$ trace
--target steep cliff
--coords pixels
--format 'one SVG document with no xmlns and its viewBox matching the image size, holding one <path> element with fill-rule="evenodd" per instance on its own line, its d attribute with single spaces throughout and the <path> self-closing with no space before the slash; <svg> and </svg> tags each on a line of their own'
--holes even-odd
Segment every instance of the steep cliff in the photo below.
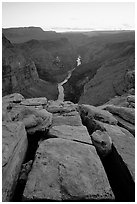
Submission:
<svg viewBox="0 0 137 204">
<path fill-rule="evenodd" d="M 40 79 L 39 78 L 35 64 L 32 60 L 32 59 L 28 57 L 23 55 L 22 51 L 18 48 L 16 48 L 11 44 L 9 40 L 8 41 L 4 35 L 3 34 L 2 41 L 3 45 L 2 46 L 2 54 L 3 52 L 2 60 L 2 91 L 3 95 L 10 94 L 8 93 L 18 92 L 22 94 L 26 97 L 41 96 L 45 96 L 50 99 L 56 99 L 58 93 L 57 90 L 57 86 L 48 82 L 44 81 Z"/>
<path fill-rule="evenodd" d="M 24 54 L 28 56 L 34 61 L 38 71 L 39 76 L 41 79 L 55 83 L 63 81 L 66 75 L 67 77 L 67 72 L 73 68 L 74 68 L 77 55 L 74 48 L 72 46 L 68 39 L 64 38 L 58 38 L 60 39 L 44 40 L 31 40 L 24 43 L 16 44 L 15 47 L 21 49 Z"/>
<path fill-rule="evenodd" d="M 94 36 L 90 39 L 90 43 L 79 48 L 79 52 L 81 53 L 82 61 L 83 64 L 76 68 L 72 74 L 71 78 L 68 81 L 64 86 L 65 90 L 65 96 L 66 100 L 70 100 L 77 103 L 77 102 L 82 103 L 86 103 L 94 105 L 100 105 L 106 102 L 111 98 L 112 98 L 116 95 L 121 95 L 128 91 L 129 89 L 134 88 L 134 80 L 135 58 L 135 46 L 134 31 L 122 31 L 118 33 L 107 33 L 99 34 L 99 36 Z"/>
</svg>

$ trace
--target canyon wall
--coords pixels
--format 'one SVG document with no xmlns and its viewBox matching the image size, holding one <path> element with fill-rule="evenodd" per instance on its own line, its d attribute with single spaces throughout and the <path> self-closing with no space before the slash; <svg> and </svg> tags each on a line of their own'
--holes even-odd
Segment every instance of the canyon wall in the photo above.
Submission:
<svg viewBox="0 0 137 204">
<path fill-rule="evenodd" d="M 133 31 L 123 31 L 119 32 L 116 32 L 100 34 L 99 36 L 94 36 L 89 39 L 89 43 L 79 47 L 80 55 L 82 59 L 82 65 L 75 69 L 67 83 L 64 85 L 65 93 L 65 99 L 73 101 L 75 103 L 79 102 L 80 103 L 86 103 L 94 105 L 100 105 L 106 102 L 110 99 L 117 95 L 121 95 L 127 92 L 129 89 L 134 88 L 134 80 L 135 58 L 135 37 Z"/>
<path fill-rule="evenodd" d="M 47 96 L 47 98 L 52 99 L 56 99 L 58 93 L 57 89 L 57 85 L 44 81 L 39 78 L 35 64 L 33 60 L 28 57 L 24 56 L 21 50 L 16 48 L 11 44 L 9 40 L 8 41 L 4 35 L 2 40 L 3 44 L 2 50 L 3 54 L 2 59 L 2 91 L 3 95 L 9 94 L 14 92 L 18 92 L 23 94 L 25 97 L 42 96 Z"/>
</svg>

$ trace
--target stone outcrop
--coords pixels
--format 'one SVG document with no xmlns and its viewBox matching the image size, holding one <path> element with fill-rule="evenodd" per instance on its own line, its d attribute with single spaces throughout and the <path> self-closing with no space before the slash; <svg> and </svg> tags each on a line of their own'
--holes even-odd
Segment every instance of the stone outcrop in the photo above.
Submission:
<svg viewBox="0 0 137 204">
<path fill-rule="evenodd" d="M 28 179 L 23 196 L 23 201 L 47 201 L 45 200 L 54 201 L 66 201 L 85 200 L 89 201 L 108 200 L 113 200 L 114 198 L 113 194 L 110 187 L 105 173 L 101 163 L 97 155 L 94 146 L 81 144 L 77 142 L 72 141 L 63 139 L 49 139 L 42 142 L 39 147 L 37 151 L 35 160 L 31 171 L 29 175 Z"/>
<path fill-rule="evenodd" d="M 81 114 L 83 113 L 89 117 L 90 119 L 90 117 L 100 121 L 105 122 L 107 123 L 116 125 L 117 124 L 117 120 L 114 118 L 112 114 L 111 114 L 107 111 L 102 110 L 93 106 L 89 105 L 81 104 L 83 105 L 79 105 L 79 107 Z"/>
<path fill-rule="evenodd" d="M 14 94 L 7 96 L 3 97 L 3 120 L 18 122 L 16 121 L 22 121 L 25 126 L 27 133 L 32 134 L 33 134 L 38 131 L 43 131 L 48 130 L 52 123 L 52 114 L 48 112 L 45 108 L 45 107 L 47 103 L 47 99 L 45 98 L 41 98 L 25 99 L 18 94 Z M 15 98 L 19 97 L 17 102 L 17 98 L 15 102 Z"/>
<path fill-rule="evenodd" d="M 104 128 L 105 132 L 105 134 L 109 135 L 118 153 L 121 157 L 123 161 L 126 165 L 128 168 L 128 169 L 132 176 L 133 180 L 135 180 L 135 139 L 131 133 L 125 129 L 121 127 L 114 125 L 108 125 L 108 124 L 97 121 L 98 125 L 99 125 Z M 98 149 L 98 146 L 103 149 L 103 144 L 100 142 L 99 142 L 97 147 Z M 96 133 L 93 133 L 93 142 L 94 140 L 95 136 L 94 134 Z M 91 137 L 92 139 L 92 134 Z"/>
<path fill-rule="evenodd" d="M 135 136 L 135 125 L 132 124 L 127 121 L 116 115 L 115 116 L 116 120 L 117 119 L 119 126 L 120 126 L 128 130 L 131 134 Z"/>
<path fill-rule="evenodd" d="M 117 115 L 127 121 L 132 124 L 135 124 L 135 110 L 132 108 L 121 107 L 110 105 L 106 107 L 105 106 L 105 110 L 107 110 L 111 113 Z"/>
<path fill-rule="evenodd" d="M 20 94 L 16 93 L 3 97 L 3 187 L 3 201 L 34 201 L 115 201 L 134 201 L 135 165 L 135 149 L 134 126 L 134 109 L 132 108 L 106 104 L 104 106 L 96 107 L 84 104 L 80 105 L 67 101 L 63 102 L 59 101 L 48 101 L 47 98 L 34 98 L 26 99 Z M 109 107 L 113 107 L 118 111 L 119 115 L 109 110 L 103 110 Z M 134 102 L 134 97 L 129 97 L 128 101 Z M 128 117 L 128 121 L 124 120 Z M 128 184 L 131 187 L 127 188 Z"/>
<path fill-rule="evenodd" d="M 25 128 L 22 122 L 3 122 L 2 131 L 2 178 L 2 201 L 10 201 L 14 193 L 15 188 L 20 171 L 22 163 L 25 157 L 28 145 L 28 142 L 26 133 Z"/>
</svg>

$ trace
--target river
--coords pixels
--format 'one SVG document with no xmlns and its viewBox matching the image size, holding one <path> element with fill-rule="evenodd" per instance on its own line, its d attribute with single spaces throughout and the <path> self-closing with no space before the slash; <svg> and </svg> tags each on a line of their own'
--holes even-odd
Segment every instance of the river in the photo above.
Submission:
<svg viewBox="0 0 137 204">
<path fill-rule="evenodd" d="M 65 80 L 60 83 L 58 83 L 58 90 L 59 92 L 58 99 L 56 100 L 60 101 L 64 101 L 64 90 L 63 86 L 68 80 L 71 76 L 72 73 L 75 69 L 77 67 L 81 64 L 81 58 L 79 55 L 76 61 L 77 62 L 77 66 L 71 70 L 69 72 L 68 70 L 68 75 L 65 79 Z"/>
</svg>

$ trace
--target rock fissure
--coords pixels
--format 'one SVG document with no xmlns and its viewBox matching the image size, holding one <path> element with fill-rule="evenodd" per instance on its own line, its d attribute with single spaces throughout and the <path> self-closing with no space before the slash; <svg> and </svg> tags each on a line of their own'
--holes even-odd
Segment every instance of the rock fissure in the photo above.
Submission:
<svg viewBox="0 0 137 204">
<path fill-rule="evenodd" d="M 21 202 L 22 200 L 23 191 L 24 191 L 28 176 L 28 175 L 32 168 L 36 153 L 37 150 L 39 145 L 39 141 L 43 139 L 43 138 L 47 139 L 45 137 L 47 132 L 40 132 L 40 131 L 30 135 L 31 134 L 27 134 L 28 142 L 28 147 L 26 155 L 23 163 L 22 164 L 18 179 L 17 183 L 12 200 L 10 201 L 15 202 Z"/>
<path fill-rule="evenodd" d="M 104 127 L 102 130 L 103 125 L 99 124 L 98 122 L 93 119 L 95 118 L 90 118 L 86 115 L 88 114 L 81 114 L 82 123 L 86 126 L 89 133 L 91 137 L 92 142 L 96 149 L 101 161 L 103 165 L 108 178 L 110 184 L 112 189 L 115 196 L 115 201 L 122 202 L 133 201 L 131 202 L 135 201 L 135 185 L 132 175 L 131 177 L 131 173 L 127 167 L 121 156 L 117 151 L 117 150 L 114 144 L 112 144 L 111 150 L 108 154 L 104 156 L 102 153 L 101 148 L 103 148 L 104 140 L 103 142 L 99 141 L 95 142 L 92 135 L 94 135 L 98 130 L 102 132 L 102 135 L 106 130 Z M 129 154 L 130 156 L 130 151 Z"/>
</svg>

